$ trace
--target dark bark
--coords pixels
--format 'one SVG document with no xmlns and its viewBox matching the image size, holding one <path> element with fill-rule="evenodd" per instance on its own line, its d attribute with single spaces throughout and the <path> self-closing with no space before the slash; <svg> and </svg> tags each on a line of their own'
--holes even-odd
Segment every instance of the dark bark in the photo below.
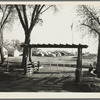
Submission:
<svg viewBox="0 0 100 100">
<path fill-rule="evenodd" d="M 29 61 L 32 62 L 32 52 L 30 47 L 29 50 Z"/>
<path fill-rule="evenodd" d="M 23 9 L 24 20 L 27 30 L 28 28 L 28 21 L 26 11 L 26 6 L 24 5 L 22 5 Z"/>
<path fill-rule="evenodd" d="M 97 77 L 100 77 L 100 34 L 98 37 L 98 51 L 97 62 L 96 71 Z"/>
<path fill-rule="evenodd" d="M 29 58 L 29 49 L 28 46 L 30 42 L 30 35 L 29 35 L 30 33 L 29 32 L 24 34 L 28 34 L 28 35 L 25 35 L 25 44 L 26 46 L 23 48 L 23 59 L 22 59 L 22 65 L 24 67 L 24 74 L 26 74 L 27 73 L 27 64 L 29 60 L 28 58 Z M 28 34 L 29 33 L 29 34 Z"/>
<path fill-rule="evenodd" d="M 16 9 L 18 13 L 19 18 L 22 26 L 25 31 L 26 29 L 26 27 L 24 22 L 22 16 L 20 9 L 19 10 L 18 5 L 15 5 Z M 25 35 L 26 35 L 26 34 L 25 33 Z"/>
<path fill-rule="evenodd" d="M 3 64 L 4 60 L 3 49 L 4 48 L 0 47 L 0 51 L 1 59 L 1 64 Z"/>
<path fill-rule="evenodd" d="M 4 61 L 3 48 L 3 34 L 1 29 L 0 32 L 0 53 L 1 59 L 1 63 L 2 65 Z"/>
</svg>

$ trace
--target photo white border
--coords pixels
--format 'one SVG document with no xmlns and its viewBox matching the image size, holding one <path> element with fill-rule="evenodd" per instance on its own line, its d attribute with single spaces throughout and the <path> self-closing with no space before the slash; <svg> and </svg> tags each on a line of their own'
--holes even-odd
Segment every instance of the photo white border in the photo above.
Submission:
<svg viewBox="0 0 100 100">
<path fill-rule="evenodd" d="M 67 99 L 71 98 L 69 99 L 82 98 L 88 98 L 86 99 L 93 98 L 91 99 L 96 98 L 100 98 L 100 93 L 96 92 L 95 93 L 93 92 L 0 92 L 0 99 L 58 99 L 62 98 L 60 99 L 65 99 L 69 98 Z M 34 4 L 38 4 L 36 3 L 41 4 L 56 4 L 54 3 L 58 4 L 62 4 L 60 3 L 64 4 L 68 3 L 71 4 L 75 3 L 76 4 L 81 4 L 79 3 L 84 4 L 91 4 L 89 3 L 97 5 L 100 3 L 100 1 L 20 1 L 16 2 L 17 0 L 15 1 L 8 1 L 10 2 L 6 1 L 8 2 L 4 1 L 0 1 L 1 4 L 31 4 L 29 3 Z"/>
</svg>

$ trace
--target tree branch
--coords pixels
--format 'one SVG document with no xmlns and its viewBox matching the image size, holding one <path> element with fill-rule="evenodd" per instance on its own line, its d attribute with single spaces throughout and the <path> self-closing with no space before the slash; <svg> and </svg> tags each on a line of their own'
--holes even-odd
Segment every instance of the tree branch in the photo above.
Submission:
<svg viewBox="0 0 100 100">
<path fill-rule="evenodd" d="M 22 16 L 20 10 L 16 4 L 15 7 L 18 13 L 19 18 L 23 28 L 24 28 L 25 31 L 26 29 L 26 27 L 22 18 Z"/>
<path fill-rule="evenodd" d="M 93 14 L 86 6 L 82 5 L 90 14 L 96 22 L 100 25 L 100 23 L 97 17 L 96 19 L 95 16 Z"/>
<path fill-rule="evenodd" d="M 2 7 L 1 7 L 3 15 L 0 22 L 1 26 L 0 24 L 1 27 L 5 16 L 5 14 L 7 9 L 7 5 L 4 10 L 4 12 Z"/>
<path fill-rule="evenodd" d="M 32 16 L 31 22 L 29 30 L 31 31 L 35 24 L 38 18 L 40 12 L 39 11 L 40 5 L 35 5 L 35 7 L 33 11 Z"/>
<path fill-rule="evenodd" d="M 3 22 L 2 21 L 1 29 L 3 27 L 7 20 L 11 12 L 11 10 L 10 8 Z"/>
<path fill-rule="evenodd" d="M 42 14 L 43 13 L 51 7 L 53 6 L 51 5 L 48 7 L 39 14 Z"/>
<path fill-rule="evenodd" d="M 32 25 L 34 18 L 37 7 L 37 5 L 35 5 L 35 7 L 32 13 L 31 21 L 30 26 L 31 29 Z"/>
<path fill-rule="evenodd" d="M 26 6 L 24 5 L 22 5 L 23 9 L 24 20 L 25 22 L 27 30 L 28 28 L 28 21 L 26 13 Z"/>
<path fill-rule="evenodd" d="M 83 25 L 89 28 L 94 31 L 99 35 L 100 35 L 100 33 L 95 29 L 88 25 L 83 23 L 84 24 L 80 24 Z"/>
<path fill-rule="evenodd" d="M 45 5 L 42 5 L 39 11 L 39 14 L 43 8 Z"/>
<path fill-rule="evenodd" d="M 39 17 L 40 14 L 41 14 L 50 8 L 49 8 L 52 7 L 52 5 L 46 8 L 45 10 L 42 11 L 43 8 L 45 5 L 43 5 L 41 6 L 41 5 L 35 5 L 35 7 L 32 14 L 32 18 L 31 18 L 31 24 L 30 24 L 30 27 L 29 30 L 31 31 L 36 23 Z M 41 11 L 42 11 L 42 12 Z"/>
</svg>

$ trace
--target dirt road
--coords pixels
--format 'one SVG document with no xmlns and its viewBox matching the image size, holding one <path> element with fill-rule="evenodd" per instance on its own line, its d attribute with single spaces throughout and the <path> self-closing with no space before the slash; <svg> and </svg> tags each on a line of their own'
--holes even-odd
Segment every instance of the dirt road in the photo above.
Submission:
<svg viewBox="0 0 100 100">
<path fill-rule="evenodd" d="M 74 85 L 74 81 L 75 77 L 74 75 L 75 71 L 75 68 L 63 67 L 51 66 L 53 67 L 48 66 L 50 67 L 45 66 L 47 67 L 44 67 L 38 72 L 28 76 L 24 77 L 23 76 L 19 77 L 16 73 L 10 73 L 14 78 L 8 81 L 7 80 L 5 81 L 0 81 L 0 92 L 81 92 L 82 90 Z M 66 83 L 67 81 L 67 85 L 65 87 L 64 83 Z"/>
</svg>

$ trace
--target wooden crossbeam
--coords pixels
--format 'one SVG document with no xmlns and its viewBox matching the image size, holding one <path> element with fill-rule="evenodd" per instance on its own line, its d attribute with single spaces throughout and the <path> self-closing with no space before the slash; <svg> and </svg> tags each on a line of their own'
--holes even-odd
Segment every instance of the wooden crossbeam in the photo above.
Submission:
<svg viewBox="0 0 100 100">
<path fill-rule="evenodd" d="M 31 48 L 87 48 L 89 46 L 80 44 L 79 45 L 71 44 L 73 45 L 67 44 L 30 44 L 28 45 L 24 44 L 20 46 L 22 47 L 26 47 L 24 46 Z"/>
</svg>

